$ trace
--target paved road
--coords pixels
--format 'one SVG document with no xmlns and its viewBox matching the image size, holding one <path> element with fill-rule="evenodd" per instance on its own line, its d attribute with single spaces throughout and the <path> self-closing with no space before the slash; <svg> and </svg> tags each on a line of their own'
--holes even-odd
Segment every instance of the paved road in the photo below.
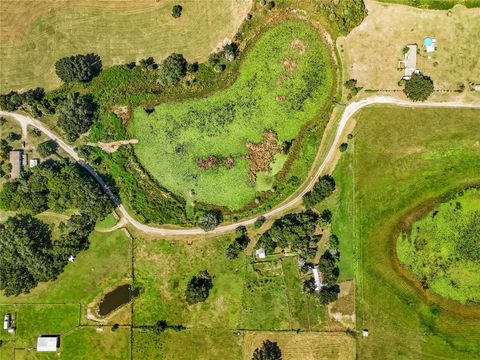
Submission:
<svg viewBox="0 0 480 360">
<path fill-rule="evenodd" d="M 338 124 L 334 140 L 328 152 L 323 161 L 317 170 L 314 177 L 306 184 L 302 185 L 303 190 L 293 198 L 262 215 L 267 218 L 280 213 L 290 208 L 297 203 L 302 200 L 303 196 L 309 191 L 328 166 L 334 159 L 344 131 L 352 117 L 359 110 L 367 106 L 375 104 L 386 104 L 405 107 L 439 107 L 462 108 L 480 108 L 480 102 L 473 103 L 453 102 L 432 102 L 414 103 L 409 101 L 383 96 L 372 96 L 356 102 L 351 103 L 346 107 Z M 50 138 L 56 140 L 59 146 L 63 149 L 92 175 L 106 191 L 116 204 L 125 221 L 129 223 L 139 230 L 147 234 L 183 236 L 205 234 L 205 232 L 199 228 L 177 229 L 168 229 L 147 225 L 139 222 L 132 217 L 114 194 L 110 190 L 101 177 L 82 159 L 71 146 L 67 144 L 56 134 L 51 131 L 40 121 L 31 117 L 9 112 L 0 111 L 0 116 L 10 116 L 20 122 L 21 126 L 31 125 L 42 131 Z M 218 234 L 228 232 L 233 230 L 239 226 L 245 226 L 252 225 L 258 217 L 227 225 L 219 226 L 210 233 Z"/>
</svg>

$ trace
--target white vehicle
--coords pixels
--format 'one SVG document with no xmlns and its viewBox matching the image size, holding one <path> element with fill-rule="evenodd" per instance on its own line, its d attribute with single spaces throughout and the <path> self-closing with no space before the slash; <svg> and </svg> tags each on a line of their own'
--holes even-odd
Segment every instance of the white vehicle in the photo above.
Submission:
<svg viewBox="0 0 480 360">
<path fill-rule="evenodd" d="M 8 330 L 10 328 L 11 318 L 10 314 L 6 314 L 4 318 L 3 328 L 4 330 Z"/>
</svg>

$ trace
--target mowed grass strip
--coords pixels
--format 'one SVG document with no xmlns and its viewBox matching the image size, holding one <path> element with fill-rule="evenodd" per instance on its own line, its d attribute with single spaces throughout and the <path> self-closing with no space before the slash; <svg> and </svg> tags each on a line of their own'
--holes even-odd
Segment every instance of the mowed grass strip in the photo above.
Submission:
<svg viewBox="0 0 480 360">
<path fill-rule="evenodd" d="M 240 68 L 240 73 L 235 83 L 229 88 L 202 99 L 165 103 L 156 107 L 154 113 L 147 115 L 143 108 L 134 109 L 134 119 L 129 128 L 131 135 L 140 141 L 134 148 L 143 165 L 162 185 L 175 193 L 201 202 L 225 206 L 233 210 L 240 209 L 255 198 L 255 184 L 249 180 L 246 142 L 261 143 L 265 130 L 276 132 L 280 143 L 294 140 L 301 128 L 318 113 L 329 97 L 334 76 L 329 51 L 314 28 L 301 21 L 288 21 L 271 28 L 262 35 L 247 54 Z M 198 160 L 207 158 L 212 155 L 223 159 L 231 156 L 234 160 L 233 167 L 221 166 L 217 168 L 202 169 L 197 165 Z M 262 184 L 262 190 L 267 190 L 266 185 Z"/>
<path fill-rule="evenodd" d="M 57 2 L 53 1 L 27 1 L 5 0 L 0 3 L 0 32 L 2 40 L 0 44 L 0 92 L 3 93 L 13 89 L 28 88 L 40 86 L 50 90 L 58 86 L 59 81 L 54 71 L 54 64 L 59 58 L 79 53 L 95 52 L 100 55 L 105 66 L 133 61 L 152 56 L 158 60 L 174 52 L 183 53 L 189 61 L 202 61 L 227 38 L 232 39 L 251 7 L 252 0 L 211 0 L 207 1 L 185 0 L 181 2 L 183 9 L 182 16 L 175 20 L 171 15 L 171 8 L 179 2 L 173 0 L 159 1 L 102 1 L 90 0 Z"/>
<path fill-rule="evenodd" d="M 404 215 L 429 199 L 433 199 L 452 189 L 480 180 L 480 148 L 478 136 L 480 132 L 480 111 L 467 109 L 410 109 L 380 106 L 375 106 L 363 110 L 359 113 L 355 138 L 354 166 L 355 180 L 355 238 L 357 246 L 359 267 L 356 277 L 356 305 L 357 329 L 369 328 L 370 336 L 358 340 L 360 358 L 404 359 L 419 358 L 428 359 L 439 358 L 460 359 L 480 357 L 478 310 L 472 307 L 460 314 L 461 306 L 442 302 L 426 293 L 419 294 L 417 288 L 410 283 L 397 271 L 393 260 L 395 255 L 394 242 L 395 231 Z"/>
</svg>

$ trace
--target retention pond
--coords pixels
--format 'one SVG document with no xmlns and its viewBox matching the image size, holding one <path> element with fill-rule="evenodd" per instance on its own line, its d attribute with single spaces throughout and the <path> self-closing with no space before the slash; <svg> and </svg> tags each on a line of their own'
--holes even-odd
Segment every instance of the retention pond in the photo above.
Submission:
<svg viewBox="0 0 480 360">
<path fill-rule="evenodd" d="M 132 290 L 131 285 L 126 284 L 118 287 L 110 292 L 106 294 L 100 303 L 98 313 L 101 316 L 105 316 L 109 314 L 113 311 L 125 304 L 129 303 L 133 297 L 138 296 L 139 292 L 137 289 Z"/>
</svg>

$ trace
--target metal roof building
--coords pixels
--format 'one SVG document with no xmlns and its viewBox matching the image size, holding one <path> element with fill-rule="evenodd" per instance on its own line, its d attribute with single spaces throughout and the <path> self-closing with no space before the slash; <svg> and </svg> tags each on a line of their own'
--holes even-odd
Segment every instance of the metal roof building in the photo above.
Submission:
<svg viewBox="0 0 480 360">
<path fill-rule="evenodd" d="M 413 74 L 417 71 L 416 67 L 417 63 L 417 45 L 407 45 L 408 49 L 408 51 L 405 55 L 404 61 L 403 62 L 405 67 L 404 72 L 404 77 L 402 77 L 406 80 L 409 80 Z"/>
<path fill-rule="evenodd" d="M 54 352 L 57 350 L 59 338 L 58 336 L 39 336 L 37 339 L 37 351 L 40 352 Z"/>
</svg>

